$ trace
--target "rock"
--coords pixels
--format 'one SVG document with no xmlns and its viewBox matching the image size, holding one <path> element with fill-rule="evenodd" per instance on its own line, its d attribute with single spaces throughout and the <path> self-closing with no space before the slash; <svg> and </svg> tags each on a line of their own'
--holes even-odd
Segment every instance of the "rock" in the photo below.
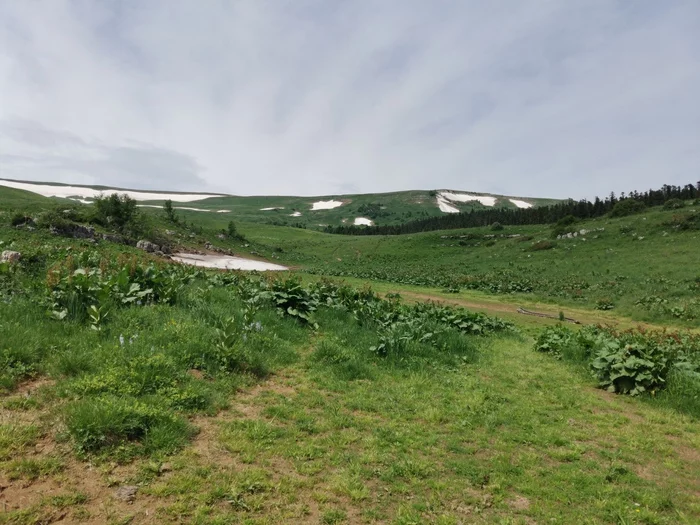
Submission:
<svg viewBox="0 0 700 525">
<path fill-rule="evenodd" d="M 166 235 L 172 236 L 176 235 L 176 233 L 175 231 L 166 229 L 165 232 Z"/>
<path fill-rule="evenodd" d="M 3 251 L 0 257 L 0 262 L 6 262 L 11 264 L 18 263 L 21 258 L 21 253 L 16 251 L 7 250 Z"/>
<path fill-rule="evenodd" d="M 149 241 L 145 240 L 140 240 L 139 242 L 138 240 L 136 247 L 149 253 L 154 253 L 152 252 L 160 251 L 160 246 L 157 245 Z"/>
<path fill-rule="evenodd" d="M 161 474 L 164 473 L 170 472 L 172 471 L 172 467 L 171 464 L 167 463 L 164 463 L 160 466 L 159 471 Z"/>
<path fill-rule="evenodd" d="M 115 492 L 115 498 L 119 499 L 128 503 L 132 503 L 134 501 L 139 488 L 138 486 L 130 485 L 126 485 L 118 488 Z"/>
<path fill-rule="evenodd" d="M 213 245 L 209 242 L 206 242 L 205 244 L 205 248 L 211 250 L 213 249 Z"/>
<path fill-rule="evenodd" d="M 159 250 L 157 250 L 152 253 L 157 256 L 162 257 L 165 255 L 163 251 Z"/>
<path fill-rule="evenodd" d="M 225 239 L 225 235 L 222 233 L 221 233 L 217 235 L 217 238 L 221 240 L 224 240 Z"/>
<path fill-rule="evenodd" d="M 95 239 L 95 232 L 94 228 L 77 224 L 68 224 L 60 227 L 51 226 L 49 230 L 52 234 L 76 238 L 77 239 Z"/>
<path fill-rule="evenodd" d="M 126 241 L 124 237 L 120 235 L 116 234 L 103 233 L 101 236 L 103 240 L 119 244 L 126 244 Z"/>
</svg>

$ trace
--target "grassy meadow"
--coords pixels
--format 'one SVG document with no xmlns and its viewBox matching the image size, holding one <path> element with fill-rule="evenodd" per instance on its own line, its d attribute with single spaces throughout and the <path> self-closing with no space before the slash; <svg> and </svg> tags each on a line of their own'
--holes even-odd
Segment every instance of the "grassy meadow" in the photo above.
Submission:
<svg viewBox="0 0 700 525">
<path fill-rule="evenodd" d="M 0 266 L 0 524 L 60 523 L 302 523 L 691 524 L 700 522 L 700 277 L 699 230 L 674 228 L 679 216 L 698 213 L 691 202 L 682 211 L 655 209 L 620 219 L 604 218 L 575 224 L 587 234 L 556 240 L 548 226 L 469 229 L 390 237 L 331 236 L 316 231 L 244 221 L 244 216 L 177 210 L 178 222 L 169 222 L 161 210 L 142 208 L 131 230 L 180 250 L 207 250 L 204 244 L 291 266 L 291 271 L 265 275 L 200 270 L 179 266 L 123 243 L 52 235 L 48 226 L 60 217 L 81 222 L 93 220 L 91 207 L 0 188 L 0 250 L 21 251 L 21 261 Z M 586 327 L 516 313 L 516 306 L 579 319 Z M 96 221 L 95 231 L 109 233 L 112 222 Z M 233 218 L 237 235 L 224 234 Z"/>
</svg>

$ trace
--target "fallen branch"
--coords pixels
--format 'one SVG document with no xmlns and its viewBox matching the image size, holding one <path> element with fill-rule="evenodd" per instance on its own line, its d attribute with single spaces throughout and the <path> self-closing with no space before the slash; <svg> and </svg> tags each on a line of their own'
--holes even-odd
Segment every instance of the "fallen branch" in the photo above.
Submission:
<svg viewBox="0 0 700 525">
<path fill-rule="evenodd" d="M 582 324 L 576 320 L 571 318 L 558 316 L 542 313 L 529 311 L 519 307 L 517 312 L 526 315 L 536 316 L 538 317 L 562 320 L 575 324 Z"/>
</svg>

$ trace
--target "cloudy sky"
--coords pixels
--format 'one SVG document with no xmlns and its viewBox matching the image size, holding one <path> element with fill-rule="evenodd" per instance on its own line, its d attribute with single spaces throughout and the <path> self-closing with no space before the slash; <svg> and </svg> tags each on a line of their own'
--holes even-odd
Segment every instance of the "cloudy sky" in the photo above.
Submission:
<svg viewBox="0 0 700 525">
<path fill-rule="evenodd" d="M 239 194 L 286 194 L 309 195 L 442 188 L 527 196 L 579 197 L 697 181 L 700 177 L 700 0 L 137 0 L 0 0 L 0 177 L 152 189 L 218 191 Z"/>
</svg>

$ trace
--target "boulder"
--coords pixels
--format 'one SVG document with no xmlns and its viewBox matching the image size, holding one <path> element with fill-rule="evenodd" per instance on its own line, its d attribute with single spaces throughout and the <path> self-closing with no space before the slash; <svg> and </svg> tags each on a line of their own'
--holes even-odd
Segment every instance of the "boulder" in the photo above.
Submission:
<svg viewBox="0 0 700 525">
<path fill-rule="evenodd" d="M 21 258 L 21 253 L 16 251 L 7 250 L 2 252 L 0 256 L 0 262 L 5 262 L 13 264 L 19 262 Z"/>
<path fill-rule="evenodd" d="M 139 240 L 136 245 L 137 248 L 145 251 L 149 253 L 154 253 L 152 252 L 160 251 L 160 247 L 156 244 L 146 240 Z"/>
</svg>

